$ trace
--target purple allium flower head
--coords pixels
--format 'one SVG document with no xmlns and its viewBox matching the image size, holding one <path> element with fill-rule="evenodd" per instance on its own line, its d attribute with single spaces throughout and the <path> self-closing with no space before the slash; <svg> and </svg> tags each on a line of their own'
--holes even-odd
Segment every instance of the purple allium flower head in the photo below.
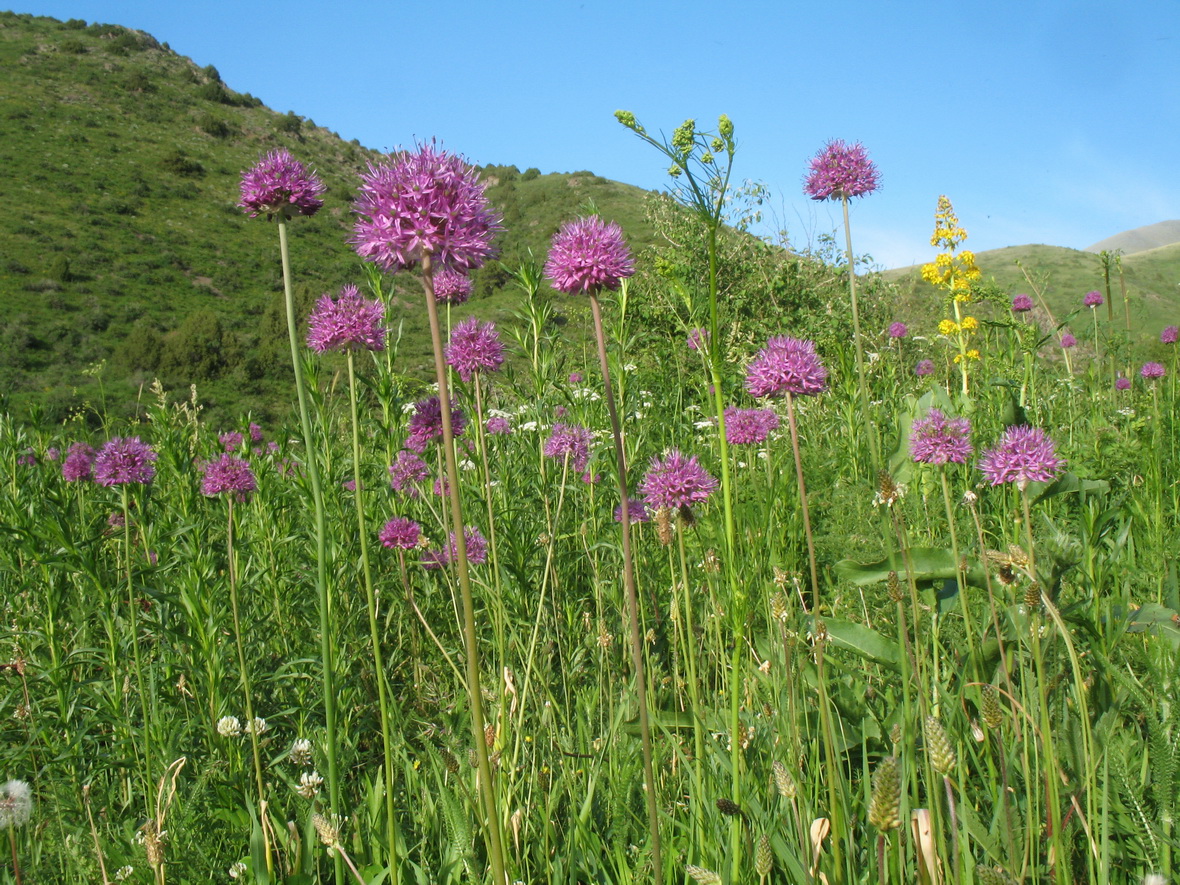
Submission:
<svg viewBox="0 0 1180 885">
<path fill-rule="evenodd" d="M 93 466 L 93 475 L 96 483 L 103 486 L 122 485 L 135 483 L 146 484 L 151 482 L 155 474 L 154 462 L 158 457 L 156 452 L 137 437 L 124 438 L 116 437 L 109 440 L 99 451 L 95 458 Z"/>
<path fill-rule="evenodd" d="M 445 475 L 434 480 L 432 491 L 434 496 L 439 497 L 444 497 L 450 494 L 450 487 L 449 480 Z"/>
<path fill-rule="evenodd" d="M 443 267 L 433 274 L 432 281 L 435 298 L 437 302 L 454 306 L 463 304 L 470 298 L 473 288 L 473 283 L 469 276 L 449 268 Z"/>
<path fill-rule="evenodd" d="M 1083 303 L 1085 307 L 1095 308 L 1104 304 L 1105 302 L 1103 295 L 1099 292 L 1095 290 L 1089 292 L 1084 296 Z"/>
<path fill-rule="evenodd" d="M 804 193 L 815 200 L 840 199 L 844 197 L 861 197 L 872 193 L 880 187 L 880 176 L 875 164 L 870 160 L 864 147 L 860 142 L 849 145 L 837 139 L 828 142 L 810 161 L 808 173 L 804 181 Z"/>
<path fill-rule="evenodd" d="M 705 501 L 718 487 L 718 481 L 699 465 L 696 456 L 686 457 L 677 450 L 671 450 L 665 458 L 654 457 L 639 489 L 649 507 L 658 508 L 683 508 Z"/>
<path fill-rule="evenodd" d="M 47 461 L 54 462 L 58 461 L 60 457 L 60 450 L 56 447 L 51 446 L 46 449 L 45 454 L 45 458 Z"/>
<path fill-rule="evenodd" d="M 221 434 L 218 438 L 221 445 L 225 452 L 231 452 L 241 447 L 243 440 L 243 435 L 235 430 Z"/>
<path fill-rule="evenodd" d="M 491 206 L 475 171 L 460 157 L 438 149 L 433 143 L 390 156 L 384 163 L 370 166 L 363 178 L 354 208 L 358 215 L 351 242 L 360 256 L 390 272 L 420 263 L 428 254 L 436 272 L 445 267 L 463 273 L 482 266 L 494 253 L 492 238 L 501 229 L 499 213 Z"/>
<path fill-rule="evenodd" d="M 201 489 L 203 495 L 210 496 L 226 493 L 232 494 L 238 501 L 244 501 L 257 487 L 256 480 L 250 465 L 247 461 L 225 453 L 217 460 L 207 462 L 204 467 Z"/>
<path fill-rule="evenodd" d="M 425 481 L 429 476 L 429 468 L 414 451 L 400 450 L 388 469 L 391 480 L 391 486 L 394 490 L 406 493 L 412 498 L 417 498 L 419 494 L 416 485 Z"/>
<path fill-rule="evenodd" d="M 507 435 L 511 434 L 511 427 L 509 421 L 505 418 L 501 416 L 492 416 L 487 419 L 485 426 L 486 432 L 491 435 Z"/>
<path fill-rule="evenodd" d="M 280 447 L 277 441 L 273 441 L 268 442 L 266 447 L 269 454 L 274 454 L 280 452 Z"/>
<path fill-rule="evenodd" d="M 248 428 L 250 438 L 253 443 L 257 444 L 263 442 L 263 432 L 261 427 L 259 424 L 251 422 Z"/>
<path fill-rule="evenodd" d="M 1180 337 L 1180 329 L 1175 324 L 1164 328 L 1161 332 L 1159 338 L 1160 342 L 1164 344 L 1175 345 Z"/>
<path fill-rule="evenodd" d="M 565 223 L 554 236 L 544 271 L 556 290 L 567 294 L 597 292 L 603 289 L 618 290 L 622 279 L 634 275 L 634 263 L 619 226 L 613 222 L 607 223 L 595 215 Z"/>
<path fill-rule="evenodd" d="M 746 388 L 754 397 L 779 396 L 789 393 L 794 395 L 811 396 L 816 395 L 826 389 L 828 373 L 815 351 L 814 342 L 784 336 L 771 338 L 750 364 L 747 371 Z"/>
<path fill-rule="evenodd" d="M 1026 425 L 1008 427 L 995 448 L 984 451 L 979 462 L 980 468 L 992 485 L 1015 481 L 1022 489 L 1030 482 L 1049 482 L 1057 475 L 1064 463 L 1057 456 L 1054 442 L 1042 429 Z"/>
<path fill-rule="evenodd" d="M 576 371 L 571 373 L 568 377 L 568 384 L 579 384 L 582 382 L 583 378 L 582 374 Z"/>
<path fill-rule="evenodd" d="M 383 351 L 385 347 L 386 330 L 383 326 L 385 307 L 383 302 L 378 299 L 370 300 L 363 298 L 355 285 L 347 284 L 341 288 L 338 298 L 334 300 L 326 292 L 317 302 L 308 321 L 307 343 L 311 349 L 320 352 L 331 350 L 356 350 Z"/>
<path fill-rule="evenodd" d="M 1011 304 L 1011 308 L 1014 312 L 1021 313 L 1027 312 L 1032 310 L 1034 305 L 1031 297 L 1027 294 L 1018 294 L 1013 297 Z"/>
<path fill-rule="evenodd" d="M 766 440 L 770 432 L 778 428 L 780 423 L 778 415 L 770 409 L 738 409 L 734 407 L 729 407 L 724 410 L 727 442 L 732 445 L 760 444 Z"/>
<path fill-rule="evenodd" d="M 441 441 L 443 437 L 442 410 L 438 395 L 417 402 L 409 422 L 409 433 L 405 442 L 406 447 L 420 453 L 425 451 L 431 442 Z M 452 402 L 450 411 L 452 434 L 456 437 L 461 435 L 466 426 L 466 418 L 462 410 Z"/>
<path fill-rule="evenodd" d="M 85 481 L 92 479 L 92 469 L 96 454 L 94 449 L 85 442 L 76 442 L 70 446 L 62 465 L 62 475 L 64 480 L 68 482 Z"/>
<path fill-rule="evenodd" d="M 1140 370 L 1140 376 L 1146 380 L 1155 380 L 1163 377 L 1166 372 L 1165 367 L 1159 362 L 1150 361 L 1145 363 Z"/>
<path fill-rule="evenodd" d="M 573 471 L 579 473 L 584 471 L 589 459 L 589 447 L 592 441 L 592 434 L 590 430 L 579 425 L 569 425 L 558 422 L 554 424 L 550 435 L 543 446 L 543 454 L 547 457 L 558 459 L 569 457 L 569 464 Z"/>
<path fill-rule="evenodd" d="M 897 321 L 899 322 L 893 322 L 888 328 L 887 333 L 889 338 L 894 339 L 898 339 L 905 338 L 908 332 L 907 326 L 903 322 Z"/>
<path fill-rule="evenodd" d="M 639 499 L 628 497 L 628 513 L 630 524 L 649 522 L 651 517 L 645 502 Z M 622 505 L 620 504 L 614 510 L 614 521 L 619 523 L 623 521 Z"/>
<path fill-rule="evenodd" d="M 405 517 L 394 517 L 387 522 L 379 532 L 379 539 L 385 547 L 390 548 L 412 549 L 417 547 L 422 533 L 419 524 Z"/>
<path fill-rule="evenodd" d="M 1075 347 L 1077 344 L 1077 340 L 1071 332 L 1065 330 L 1060 337 L 1060 346 L 1064 349 L 1069 349 Z"/>
<path fill-rule="evenodd" d="M 929 359 L 923 359 L 916 364 L 914 371 L 917 376 L 921 377 L 933 374 L 935 370 L 935 365 L 933 361 Z"/>
<path fill-rule="evenodd" d="M 17 464 L 20 466 L 35 466 L 37 463 L 37 457 L 31 448 L 17 457 Z"/>
<path fill-rule="evenodd" d="M 488 546 L 487 541 L 479 530 L 471 525 L 464 528 L 464 535 L 467 559 L 470 564 L 477 565 L 487 562 Z M 457 556 L 456 534 L 451 531 L 446 548 L 427 551 L 422 563 L 425 568 L 440 568 L 453 562 Z"/>
<path fill-rule="evenodd" d="M 916 419 L 913 423 L 910 438 L 910 449 L 913 461 L 930 464 L 965 463 L 972 452 L 970 421 L 965 418 L 947 419 L 939 409 L 930 409 L 925 417 Z"/>
<path fill-rule="evenodd" d="M 709 339 L 709 335 L 708 330 L 702 327 L 691 329 L 687 336 L 687 347 L 693 351 L 700 351 L 704 349 Z"/>
<path fill-rule="evenodd" d="M 297 215 L 312 216 L 323 206 L 324 183 L 314 174 L 310 172 L 284 148 L 266 153 L 255 166 L 242 174 L 239 206 L 252 217 L 265 214 L 268 220 L 277 214 L 285 219 Z"/>
<path fill-rule="evenodd" d="M 504 349 L 493 322 L 481 323 L 473 316 L 457 324 L 451 331 L 450 340 L 446 348 L 446 361 L 457 371 L 464 382 L 469 382 L 474 374 L 479 371 L 496 372 L 504 361 Z"/>
<path fill-rule="evenodd" d="M 107 522 L 109 527 L 113 529 L 118 528 L 123 528 L 126 524 L 125 515 L 121 512 L 116 511 L 109 514 Z"/>
<path fill-rule="evenodd" d="M 1129 390 L 1132 386 L 1132 382 L 1126 377 L 1121 376 L 1117 378 L 1115 385 L 1116 390 L 1122 391 Z"/>
</svg>

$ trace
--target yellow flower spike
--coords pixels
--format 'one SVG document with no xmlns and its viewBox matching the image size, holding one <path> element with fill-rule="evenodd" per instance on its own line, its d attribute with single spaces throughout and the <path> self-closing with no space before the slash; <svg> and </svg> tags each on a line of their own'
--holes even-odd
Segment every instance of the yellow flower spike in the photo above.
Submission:
<svg viewBox="0 0 1180 885">
<path fill-rule="evenodd" d="M 951 335 L 958 331 L 958 325 L 952 320 L 948 319 L 944 319 L 939 322 L 938 329 L 939 333 L 945 336 Z"/>
<path fill-rule="evenodd" d="M 963 317 L 960 327 L 963 331 L 968 332 L 968 331 L 972 332 L 977 330 L 979 326 L 978 321 L 972 316 Z"/>
</svg>

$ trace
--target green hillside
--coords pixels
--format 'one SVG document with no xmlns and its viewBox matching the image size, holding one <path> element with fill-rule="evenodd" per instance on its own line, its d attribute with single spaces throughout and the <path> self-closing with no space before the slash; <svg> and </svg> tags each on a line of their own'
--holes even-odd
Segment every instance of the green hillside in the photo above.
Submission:
<svg viewBox="0 0 1180 885">
<path fill-rule="evenodd" d="M 0 16 L 0 118 L 2 122 L 0 196 L 11 210 L 0 217 L 0 387 L 8 396 L 1 408 L 55 422 L 100 395 L 114 412 L 131 412 L 142 384 L 160 376 L 170 388 L 198 383 L 203 402 L 230 412 L 285 410 L 289 391 L 276 230 L 262 220 L 248 219 L 236 205 L 240 173 L 266 151 L 282 146 L 319 172 L 328 187 L 324 211 L 290 225 L 298 297 L 306 308 L 319 294 L 362 279 L 359 261 L 346 242 L 351 230 L 351 202 L 360 170 L 382 156 L 292 113 L 278 113 L 224 84 L 213 66 L 201 68 L 149 35 L 120 27 L 2 12 Z M 592 209 L 620 223 L 636 248 L 651 240 L 651 227 L 644 219 L 644 191 L 587 173 L 546 174 L 509 165 L 483 165 L 480 170 L 506 220 L 499 246 L 509 267 L 532 252 L 543 259 L 550 238 L 562 221 Z M 410 373 L 423 365 L 429 350 L 419 292 L 410 287 L 390 325 L 404 321 L 401 354 Z M 472 312 L 491 319 L 516 301 L 501 267 L 489 267 L 477 275 Z"/>
</svg>

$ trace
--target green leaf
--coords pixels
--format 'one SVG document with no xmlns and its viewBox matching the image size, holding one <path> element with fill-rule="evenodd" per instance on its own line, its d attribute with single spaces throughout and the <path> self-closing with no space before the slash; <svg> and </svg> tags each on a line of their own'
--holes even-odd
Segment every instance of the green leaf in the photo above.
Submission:
<svg viewBox="0 0 1180 885">
<path fill-rule="evenodd" d="M 904 559 L 900 553 L 895 553 L 890 557 L 870 563 L 862 563 L 851 560 L 843 560 L 835 564 L 835 571 L 840 578 L 859 586 L 887 581 L 889 571 L 895 571 L 900 579 L 904 581 L 907 572 Z M 918 582 L 942 581 L 955 578 L 955 565 L 952 551 L 944 548 L 911 548 L 910 553 L 914 579 Z M 965 575 L 968 584 L 979 587 L 985 587 L 984 572 L 979 562 L 970 562 Z"/>
<path fill-rule="evenodd" d="M 862 624 L 840 619 L 824 619 L 823 623 L 833 646 L 850 651 L 865 659 L 881 664 L 893 667 L 898 667 L 900 657 L 897 645 L 873 629 Z"/>
</svg>

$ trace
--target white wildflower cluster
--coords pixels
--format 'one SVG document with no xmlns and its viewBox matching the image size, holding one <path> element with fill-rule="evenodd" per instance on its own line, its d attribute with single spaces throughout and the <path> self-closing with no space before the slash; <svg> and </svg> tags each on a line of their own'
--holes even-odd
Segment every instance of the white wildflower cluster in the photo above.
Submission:
<svg viewBox="0 0 1180 885">
<path fill-rule="evenodd" d="M 245 730 L 247 734 L 255 734 L 260 736 L 268 730 L 268 725 L 265 719 L 261 717 L 255 717 L 252 721 L 248 723 Z"/>
<path fill-rule="evenodd" d="M 294 741 L 289 754 L 289 758 L 292 764 L 302 767 L 310 766 L 312 759 L 312 744 L 310 740 L 305 738 L 299 738 Z"/>
<path fill-rule="evenodd" d="M 247 868 L 244 862 L 240 861 L 236 861 L 229 867 L 228 874 L 231 879 L 235 879 L 243 878 L 247 872 Z"/>
<path fill-rule="evenodd" d="M 316 770 L 310 772 L 304 772 L 300 775 L 299 784 L 296 790 L 302 797 L 310 800 L 315 798 L 319 793 L 323 784 L 323 779 Z"/>
<path fill-rule="evenodd" d="M 237 737 L 241 736 L 242 732 L 241 724 L 237 717 L 229 716 L 223 716 L 218 721 L 216 726 L 218 734 L 225 738 Z"/>
<path fill-rule="evenodd" d="M 30 786 L 26 781 L 12 779 L 6 782 L 0 789 L 0 831 L 22 826 L 28 822 L 31 816 L 32 808 L 32 800 Z"/>
<path fill-rule="evenodd" d="M 573 389 L 570 393 L 571 397 L 576 400 L 584 400 L 593 402 L 601 400 L 601 394 L 595 389 L 587 387 Z"/>
<path fill-rule="evenodd" d="M 117 870 L 115 874 L 115 880 L 121 882 L 130 878 L 134 872 L 134 867 L 130 865 L 125 865 Z"/>
</svg>

